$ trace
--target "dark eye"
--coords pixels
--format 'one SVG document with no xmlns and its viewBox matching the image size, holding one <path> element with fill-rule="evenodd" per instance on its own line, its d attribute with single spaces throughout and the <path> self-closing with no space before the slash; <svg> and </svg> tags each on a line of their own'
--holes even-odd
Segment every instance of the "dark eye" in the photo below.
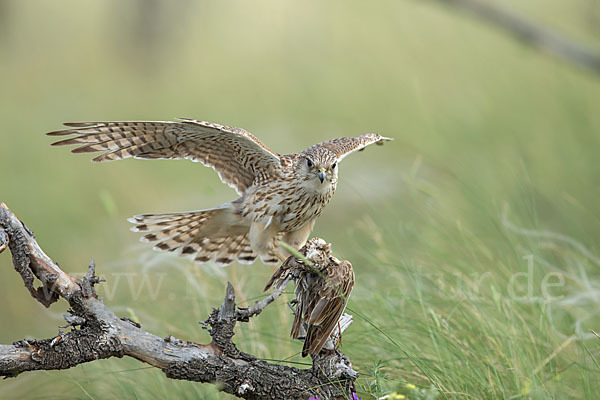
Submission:
<svg viewBox="0 0 600 400">
<path fill-rule="evenodd" d="M 312 167 L 313 166 L 313 162 L 309 159 L 307 159 L 307 163 L 308 167 Z"/>
<path fill-rule="evenodd" d="M 335 169 L 337 164 L 338 163 L 333 163 L 331 167 L 331 169 Z"/>
</svg>

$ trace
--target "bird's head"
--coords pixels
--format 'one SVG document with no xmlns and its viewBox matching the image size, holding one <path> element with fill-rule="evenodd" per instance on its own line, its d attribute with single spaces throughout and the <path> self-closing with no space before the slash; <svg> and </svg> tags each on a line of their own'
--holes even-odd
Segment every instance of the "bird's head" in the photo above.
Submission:
<svg viewBox="0 0 600 400">
<path fill-rule="evenodd" d="M 323 147 L 313 147 L 301 152 L 296 165 L 296 173 L 302 180 L 314 185 L 318 189 L 324 188 L 330 185 L 336 185 L 338 174 L 338 159 L 335 153 Z"/>
<path fill-rule="evenodd" d="M 327 267 L 329 263 L 329 258 L 332 256 L 331 251 L 331 245 L 326 242 L 320 238 L 311 238 L 306 244 L 300 251 L 313 265 L 316 269 L 323 269 Z"/>
</svg>

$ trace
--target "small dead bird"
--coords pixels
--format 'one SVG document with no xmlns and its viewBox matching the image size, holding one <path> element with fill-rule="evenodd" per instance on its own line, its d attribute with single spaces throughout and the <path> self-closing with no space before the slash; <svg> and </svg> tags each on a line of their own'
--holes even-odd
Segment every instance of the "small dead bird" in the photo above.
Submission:
<svg viewBox="0 0 600 400">
<path fill-rule="evenodd" d="M 295 281 L 296 287 L 296 299 L 295 316 L 290 336 L 295 339 L 305 338 L 302 352 L 302 356 L 319 354 L 338 322 L 345 308 L 354 284 L 354 273 L 350 262 L 337 260 L 331 253 L 330 245 L 320 238 L 312 238 L 300 251 L 310 262 L 311 266 L 294 256 L 289 257 L 273 275 L 265 287 L 265 291 L 272 287 L 278 287 L 287 282 L 289 277 Z"/>
</svg>

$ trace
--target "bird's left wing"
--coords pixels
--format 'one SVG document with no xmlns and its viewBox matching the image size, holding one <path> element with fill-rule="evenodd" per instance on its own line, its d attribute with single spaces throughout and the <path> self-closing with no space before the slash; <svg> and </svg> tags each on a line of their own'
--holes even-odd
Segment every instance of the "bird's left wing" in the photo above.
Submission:
<svg viewBox="0 0 600 400">
<path fill-rule="evenodd" d="M 323 142 L 316 145 L 313 147 L 320 147 L 325 148 L 335 153 L 339 162 L 348 155 L 356 151 L 361 151 L 367 146 L 374 143 L 378 145 L 383 145 L 384 142 L 394 140 L 391 138 L 387 138 L 375 133 L 369 133 L 354 137 L 342 137 Z"/>
<path fill-rule="evenodd" d="M 256 177 L 263 174 L 268 175 L 281 167 L 279 155 L 272 151 L 252 134 L 240 128 L 229 127 L 204 121 L 183 119 L 179 121 L 157 122 L 153 121 L 65 123 L 70 129 L 47 133 L 51 136 L 77 135 L 74 137 L 53 143 L 53 145 L 79 145 L 71 152 L 78 153 L 103 152 L 92 160 L 98 162 L 117 160 L 131 157 L 145 159 L 189 159 L 213 168 L 218 174 L 222 181 L 232 187 L 241 195 L 253 182 Z"/>
</svg>

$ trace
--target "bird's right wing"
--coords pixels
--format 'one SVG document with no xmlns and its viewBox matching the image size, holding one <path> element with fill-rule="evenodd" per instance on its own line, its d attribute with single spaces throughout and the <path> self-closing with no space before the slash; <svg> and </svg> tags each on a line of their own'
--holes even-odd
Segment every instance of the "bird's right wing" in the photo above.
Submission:
<svg viewBox="0 0 600 400">
<path fill-rule="evenodd" d="M 77 135 L 54 143 L 52 145 L 79 145 L 71 151 L 77 153 L 104 152 L 92 160 L 97 162 L 117 160 L 131 157 L 145 159 L 189 159 L 213 168 L 219 175 L 222 181 L 232 187 L 241 195 L 253 182 L 258 177 L 270 175 L 281 168 L 279 155 L 273 152 L 252 134 L 240 128 L 229 127 L 204 121 L 184 119 L 178 121 L 156 122 L 145 121 L 133 122 L 95 122 L 65 123 L 70 129 L 47 133 L 51 136 Z"/>
<path fill-rule="evenodd" d="M 326 148 L 336 154 L 338 161 L 340 161 L 350 154 L 356 151 L 361 151 L 366 147 L 371 144 L 383 145 L 384 141 L 392 141 L 392 138 L 384 137 L 375 133 L 369 133 L 354 137 L 342 137 L 322 142 L 312 147 L 321 147 Z"/>
</svg>

